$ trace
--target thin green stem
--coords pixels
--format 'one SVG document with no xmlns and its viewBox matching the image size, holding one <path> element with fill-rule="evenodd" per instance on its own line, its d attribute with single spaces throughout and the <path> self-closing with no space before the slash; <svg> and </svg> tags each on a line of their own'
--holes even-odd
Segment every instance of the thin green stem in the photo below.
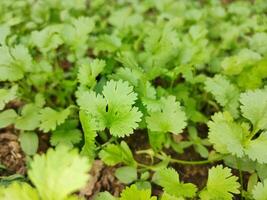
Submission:
<svg viewBox="0 0 267 200">
<path fill-rule="evenodd" d="M 149 169 L 154 171 L 155 170 L 153 165 L 147 165 L 137 162 L 137 166 L 144 168 Z"/>
<path fill-rule="evenodd" d="M 218 157 L 212 159 L 200 161 L 188 161 L 176 159 L 167 157 L 168 156 L 165 156 L 157 154 L 156 156 L 155 154 L 155 157 L 162 160 L 167 159 L 169 159 L 170 162 L 175 163 L 187 165 L 201 165 L 210 163 L 215 162 L 222 160 L 225 156 L 226 155 L 222 155 Z"/>
<path fill-rule="evenodd" d="M 240 195 L 242 200 L 244 199 L 243 196 L 243 184 L 244 184 L 242 171 L 241 168 L 240 163 L 236 158 L 237 166 L 239 171 L 239 175 L 241 187 L 241 190 Z"/>
</svg>

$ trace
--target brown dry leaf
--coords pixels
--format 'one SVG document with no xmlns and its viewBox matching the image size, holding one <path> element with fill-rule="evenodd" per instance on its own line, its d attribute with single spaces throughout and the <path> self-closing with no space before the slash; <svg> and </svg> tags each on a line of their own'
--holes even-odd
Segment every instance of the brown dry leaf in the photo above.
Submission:
<svg viewBox="0 0 267 200">
<path fill-rule="evenodd" d="M 103 162 L 100 160 L 95 160 L 92 167 L 90 171 L 90 175 L 91 175 L 90 179 L 85 187 L 80 192 L 80 196 L 83 197 L 87 196 L 91 196 L 93 195 L 96 183 L 98 180 L 101 174 L 101 172 L 104 166 Z"/>
<path fill-rule="evenodd" d="M 9 172 L 14 173 L 25 174 L 26 172 L 25 161 L 25 157 L 21 149 L 20 145 L 18 141 L 18 137 L 14 134 L 10 132 L 0 133 L 0 162 L 7 168 Z"/>
<path fill-rule="evenodd" d="M 80 191 L 79 196 L 87 199 L 92 200 L 94 196 L 95 195 L 100 192 L 104 191 L 108 191 L 109 192 L 115 196 L 119 196 L 119 195 L 124 188 L 124 185 L 117 180 L 115 176 L 115 171 L 117 167 L 112 167 L 104 165 L 104 163 L 100 160 L 95 160 L 91 169 L 90 172 L 91 177 L 85 188 Z"/>
</svg>

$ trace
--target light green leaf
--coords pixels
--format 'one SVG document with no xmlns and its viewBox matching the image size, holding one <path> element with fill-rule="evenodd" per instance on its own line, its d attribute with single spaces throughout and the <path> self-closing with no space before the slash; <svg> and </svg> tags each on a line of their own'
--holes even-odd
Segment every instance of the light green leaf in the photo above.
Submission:
<svg viewBox="0 0 267 200">
<path fill-rule="evenodd" d="M 16 112 L 12 109 L 7 109 L 9 110 L 6 110 L 0 113 L 0 128 L 3 128 L 8 126 L 9 125 L 13 124 L 16 120 L 18 116 Z"/>
<path fill-rule="evenodd" d="M 256 33 L 250 38 L 249 43 L 249 45 L 251 49 L 256 51 L 262 54 L 262 55 L 266 55 L 267 51 L 267 34 L 264 32 L 258 32 L 260 33 Z"/>
<path fill-rule="evenodd" d="M 39 143 L 38 137 L 36 133 L 34 132 L 21 132 L 19 136 L 19 139 L 22 150 L 27 154 L 25 155 L 34 155 L 37 151 Z"/>
<path fill-rule="evenodd" d="M 221 75 L 216 75 L 216 76 L 212 78 L 208 78 L 205 82 L 205 90 L 211 93 L 219 104 L 223 107 L 225 108 L 225 110 L 230 112 L 234 117 L 238 116 L 239 96 L 239 92 L 236 86 L 231 83 L 227 78 Z"/>
<path fill-rule="evenodd" d="M 164 191 L 171 195 L 175 196 L 176 197 L 194 197 L 197 189 L 195 185 L 190 183 L 181 183 L 179 179 L 179 174 L 172 168 L 165 168 L 158 170 L 154 175 L 153 180 L 154 182 L 162 187 L 163 187 Z"/>
<path fill-rule="evenodd" d="M 156 197 L 151 197 L 151 191 L 149 190 L 140 190 L 135 186 L 137 185 L 131 185 L 133 186 L 128 187 L 122 191 L 121 196 L 119 199 L 120 200 L 138 200 L 136 199 L 141 200 L 156 200 Z"/>
<path fill-rule="evenodd" d="M 200 194 L 200 198 L 203 200 L 212 200 L 217 199 L 228 200 L 232 200 L 233 196 L 233 194 L 238 194 L 240 193 L 239 189 L 240 185 L 237 181 L 238 179 L 237 177 L 232 175 L 231 171 L 228 167 L 223 168 L 222 165 L 217 165 L 219 166 L 213 167 L 209 170 L 208 182 L 207 183 L 206 189 L 203 190 Z"/>
<path fill-rule="evenodd" d="M 39 111 L 40 113 L 41 108 L 35 104 L 32 103 L 24 105 L 21 112 L 21 116 L 18 117 L 15 123 L 15 126 L 17 129 L 30 131 L 33 130 L 34 130 L 39 126 L 40 122 L 40 116 Z"/>
<path fill-rule="evenodd" d="M 122 141 L 120 145 L 108 144 L 110 145 L 108 145 L 100 151 L 99 156 L 104 163 L 108 165 L 115 165 L 119 163 L 123 163 L 130 166 L 135 167 L 136 167 L 136 162 L 134 159 L 131 151 L 127 144 L 123 141 Z"/>
<path fill-rule="evenodd" d="M 212 116 L 212 121 L 208 121 L 209 132 L 209 136 L 208 136 L 211 143 L 214 144 L 214 148 L 219 152 L 224 154 L 226 153 L 230 153 L 239 157 L 241 157 L 244 155 L 242 143 L 246 136 L 248 131 L 243 128 L 238 124 L 234 122 L 232 117 L 230 113 L 224 112 L 226 113 L 216 113 L 216 114 Z"/>
<path fill-rule="evenodd" d="M 93 199 L 96 200 L 114 200 L 118 199 L 114 197 L 108 192 L 102 192 L 98 194 L 97 194 L 95 198 Z"/>
<path fill-rule="evenodd" d="M 61 111 L 57 111 L 49 107 L 45 107 L 47 108 L 43 108 L 40 112 L 40 120 L 41 122 L 39 128 L 45 132 L 51 131 L 55 130 L 57 126 L 63 123 L 67 119 L 70 114 L 70 107 L 67 108 Z"/>
<path fill-rule="evenodd" d="M 170 132 L 176 134 L 178 134 L 182 132 L 182 131 L 186 126 L 186 117 L 185 113 L 182 109 L 179 102 L 176 101 L 174 96 L 169 96 L 166 98 L 161 98 L 160 103 L 160 104 L 157 111 L 149 112 L 149 116 L 147 117 L 146 118 L 147 126 L 151 131 L 158 132 Z"/>
<path fill-rule="evenodd" d="M 253 198 L 256 200 L 266 200 L 267 198 L 267 179 L 266 179 L 262 182 L 258 182 L 258 183 L 254 188 L 252 191 Z"/>
<path fill-rule="evenodd" d="M 77 130 L 78 122 L 74 120 L 67 120 L 66 122 L 58 127 L 57 128 L 52 134 L 50 139 L 50 143 L 54 146 L 61 145 L 63 144 L 70 147 L 73 147 L 73 145 L 77 144 L 81 141 L 82 137 L 81 131 L 78 128 Z"/>
<path fill-rule="evenodd" d="M 1 188 L 0 186 L 0 199 L 5 200 L 41 200 L 36 190 L 28 184 L 26 183 L 22 183 L 14 182 L 6 188 L 2 186 Z"/>
<path fill-rule="evenodd" d="M 245 147 L 245 152 L 251 160 L 257 161 L 259 163 L 264 164 L 262 163 L 267 163 L 267 132 L 263 132 L 258 138 L 253 140 L 249 141 Z"/>
<path fill-rule="evenodd" d="M 103 70 L 106 64 L 104 60 L 95 59 L 89 63 L 82 63 L 80 67 L 79 66 L 78 76 L 79 77 L 77 77 L 80 84 L 86 86 L 91 87 L 95 86 L 96 82 L 96 78 Z"/>
<path fill-rule="evenodd" d="M 0 89 L 0 110 L 2 110 L 5 106 L 5 104 L 12 100 L 16 98 L 16 94 L 17 94 L 18 87 L 17 85 L 13 85 L 10 89 Z"/>
<path fill-rule="evenodd" d="M 76 150 L 70 150 L 64 146 L 60 146 L 55 150 L 49 149 L 45 155 L 35 155 L 33 160 L 30 164 L 31 168 L 28 172 L 29 177 L 32 182 L 37 189 L 39 194 L 42 199 L 51 200 L 63 200 L 69 196 L 70 194 L 83 187 L 84 187 L 89 178 L 88 172 L 90 168 L 90 164 L 86 158 L 80 156 Z"/>
<path fill-rule="evenodd" d="M 96 129 L 94 130 L 102 130 L 106 127 L 110 129 L 110 133 L 114 136 L 123 137 L 127 135 L 132 134 L 134 129 L 138 127 L 138 124 L 141 120 L 142 114 L 137 108 L 133 106 L 137 97 L 136 93 L 133 92 L 133 87 L 129 86 L 128 82 L 116 81 L 111 80 L 104 86 L 103 91 L 103 95 L 97 95 L 93 92 L 79 92 L 77 96 L 78 100 L 77 101 L 81 109 L 86 111 L 92 116 L 92 120 L 95 121 L 94 126 Z"/>
<path fill-rule="evenodd" d="M 267 128 L 267 111 L 266 113 L 267 105 L 267 91 L 265 90 L 256 90 L 254 91 L 249 91 L 245 93 L 241 94 L 240 101 L 242 105 L 241 106 L 242 115 L 249 120 L 250 120 L 253 125 L 254 130 L 265 129 Z"/>
<path fill-rule="evenodd" d="M 91 159 L 94 159 L 95 155 L 95 147 L 96 149 L 95 141 L 96 135 L 97 137 L 96 130 L 94 130 L 94 126 L 92 125 L 93 121 L 91 118 L 91 116 L 83 110 L 80 110 L 79 114 L 79 118 L 81 123 L 84 135 L 84 145 L 82 148 L 82 154 L 87 156 Z"/>
<path fill-rule="evenodd" d="M 10 32 L 10 27 L 6 25 L 1 25 L 0 28 L 0 45 L 5 45 L 6 43 L 6 39 L 8 35 L 9 35 L 11 31 Z"/>
<path fill-rule="evenodd" d="M 117 169 L 116 168 L 115 174 L 116 178 L 123 183 L 128 184 L 132 183 L 133 181 L 137 180 L 137 172 L 136 168 L 132 167 L 124 166 L 126 167 L 121 167 Z"/>
</svg>

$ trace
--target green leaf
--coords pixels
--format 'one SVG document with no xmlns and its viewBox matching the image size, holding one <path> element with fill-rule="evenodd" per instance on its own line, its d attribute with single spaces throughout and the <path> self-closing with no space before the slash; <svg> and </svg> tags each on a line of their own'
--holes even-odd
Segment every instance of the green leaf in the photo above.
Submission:
<svg viewBox="0 0 267 200">
<path fill-rule="evenodd" d="M 94 159 L 95 155 L 95 150 L 96 146 L 95 143 L 95 139 L 97 135 L 92 124 L 92 121 L 90 115 L 85 112 L 86 111 L 80 110 L 79 115 L 80 120 L 84 134 L 84 145 L 82 149 L 82 154 L 87 156 L 91 159 Z"/>
<path fill-rule="evenodd" d="M 262 163 L 267 163 L 267 132 L 263 132 L 258 138 L 253 140 L 249 141 L 245 147 L 245 152 L 248 156 L 251 159 L 258 162 L 259 163 L 264 164 Z"/>
<path fill-rule="evenodd" d="M 243 128 L 238 124 L 234 122 L 232 117 L 230 113 L 224 112 L 226 113 L 216 113 L 216 114 L 212 116 L 212 121 L 208 121 L 209 132 L 209 136 L 208 136 L 211 143 L 214 144 L 214 148 L 219 152 L 224 154 L 226 153 L 230 153 L 239 157 L 241 157 L 244 155 L 242 143 L 246 136 L 248 131 Z"/>
<path fill-rule="evenodd" d="M 267 34 L 264 32 L 258 32 L 260 33 L 256 33 L 250 38 L 249 43 L 250 48 L 255 51 L 262 54 L 262 55 L 266 55 L 267 51 Z"/>
<path fill-rule="evenodd" d="M 117 169 L 116 168 L 115 174 L 116 178 L 123 183 L 128 184 L 132 183 L 133 181 L 137 180 L 137 172 L 136 168 L 132 167 L 124 166 L 126 167 L 121 167 Z"/>
<path fill-rule="evenodd" d="M 223 60 L 221 65 L 227 75 L 237 75 L 241 73 L 245 67 L 252 65 L 253 65 L 261 59 L 261 55 L 251 50 L 247 49 L 242 49 L 238 54 L 230 57 L 227 57 Z"/>
<path fill-rule="evenodd" d="M 5 45 L 6 43 L 6 39 L 9 34 L 10 36 L 10 31 L 11 33 L 10 28 L 10 27 L 6 25 L 1 25 L 0 28 L 0 45 Z"/>
<path fill-rule="evenodd" d="M 19 139 L 22 150 L 27 154 L 25 155 L 34 155 L 37 151 L 39 143 L 38 137 L 36 133 L 34 132 L 21 132 L 19 136 Z"/>
<path fill-rule="evenodd" d="M 30 164 L 31 167 L 28 173 L 30 179 L 38 191 L 39 194 L 42 199 L 51 200 L 57 199 L 58 200 L 63 200 L 69 196 L 72 193 L 85 186 L 85 185 L 89 178 L 88 172 L 90 168 L 90 164 L 86 158 L 80 156 L 76 150 L 70 150 L 64 146 L 60 146 L 54 150 L 50 148 L 45 155 L 35 155 L 33 160 Z"/>
<path fill-rule="evenodd" d="M 190 183 L 181 183 L 179 180 L 179 174 L 172 168 L 165 168 L 158 170 L 154 175 L 153 180 L 154 182 L 162 187 L 163 187 L 164 191 L 171 195 L 175 196 L 176 197 L 194 197 L 197 189 L 195 185 Z"/>
<path fill-rule="evenodd" d="M 169 193 L 164 192 L 160 200 L 186 200 L 182 197 L 177 197 L 167 194 Z"/>
<path fill-rule="evenodd" d="M 129 187 L 127 187 L 122 191 L 121 196 L 119 199 L 120 200 L 138 200 L 136 199 L 141 200 L 156 200 L 156 197 L 151 197 L 151 191 L 149 190 L 140 190 L 135 186 L 137 185 L 133 185 Z"/>
<path fill-rule="evenodd" d="M 61 34 L 65 44 L 69 45 L 70 46 L 72 50 L 76 51 L 82 49 L 85 45 L 87 41 L 88 37 L 88 35 L 94 28 L 94 22 L 92 18 L 82 16 L 78 18 L 73 18 L 72 22 L 69 24 L 64 25 Z"/>
<path fill-rule="evenodd" d="M 78 80 L 81 85 L 90 87 L 91 88 L 95 86 L 96 82 L 96 78 L 103 70 L 106 65 L 105 61 L 103 60 L 96 59 L 87 64 L 87 62 L 83 64 L 79 67 L 78 76 Z"/>
<path fill-rule="evenodd" d="M 37 104 L 29 103 L 31 104 L 26 104 L 22 109 L 21 114 L 17 119 L 15 123 L 15 126 L 17 129 L 31 131 L 31 130 L 35 130 L 39 126 L 40 122 L 40 115 L 39 113 L 41 109 L 42 108 L 36 105 Z"/>
<path fill-rule="evenodd" d="M 236 86 L 231 83 L 227 78 L 221 75 L 216 75 L 216 76 L 212 78 L 208 78 L 205 82 L 205 90 L 213 95 L 216 100 L 221 106 L 225 108 L 225 110 L 230 112 L 234 117 L 238 116 L 239 96 L 239 92 Z"/>
<path fill-rule="evenodd" d="M 235 176 L 233 176 L 230 169 L 226 167 L 224 169 L 222 165 L 217 165 L 219 166 L 213 167 L 209 170 L 208 182 L 207 183 L 206 189 L 203 190 L 200 194 L 201 199 L 206 200 L 220 199 L 225 200 L 232 200 L 233 196 L 233 194 L 238 194 L 240 193 L 239 189 L 240 185 L 237 181 L 239 179 Z"/>
<path fill-rule="evenodd" d="M 12 109 L 7 109 L 9 110 L 6 110 L 0 113 L 0 128 L 4 128 L 14 123 L 16 120 L 18 116 L 16 112 Z"/>
<path fill-rule="evenodd" d="M 65 121 L 68 117 L 70 114 L 70 107 L 67 108 L 61 111 L 57 111 L 49 107 L 44 107 L 40 112 L 40 120 L 41 122 L 39 127 L 42 131 L 46 132 L 55 130 L 57 126 L 65 122 Z"/>
<path fill-rule="evenodd" d="M 262 182 L 258 182 L 258 183 L 254 188 L 252 191 L 253 198 L 256 200 L 266 200 L 267 194 L 267 179 L 266 179 Z"/>
<path fill-rule="evenodd" d="M 15 85 L 13 86 L 9 89 L 0 89 L 0 110 L 4 109 L 4 108 L 7 102 L 8 103 L 10 101 L 15 99 L 16 97 L 17 92 L 18 88 L 18 87 L 19 86 Z"/>
<path fill-rule="evenodd" d="M 182 131 L 186 126 L 186 117 L 184 112 L 181 107 L 179 102 L 176 102 L 175 97 L 173 96 L 169 96 L 166 98 L 161 98 L 159 108 L 158 106 L 157 111 L 149 112 L 149 116 L 147 117 L 146 118 L 147 126 L 151 131 L 158 132 L 170 132 L 176 134 L 178 134 L 182 132 Z"/>
<path fill-rule="evenodd" d="M 104 163 L 108 165 L 115 165 L 119 163 L 123 163 L 130 166 L 135 167 L 137 165 L 135 160 L 134 159 L 131 151 L 127 144 L 123 141 L 122 141 L 120 145 L 108 144 L 110 145 L 108 145 L 100 151 L 99 156 Z"/>
<path fill-rule="evenodd" d="M 31 41 L 34 46 L 38 47 L 38 48 L 41 52 L 45 54 L 50 51 L 55 49 L 60 46 L 63 42 L 63 41 L 59 34 L 62 28 L 62 26 L 60 25 L 49 25 L 51 26 L 47 26 L 43 29 L 39 31 L 32 31 L 31 36 Z"/>
<path fill-rule="evenodd" d="M 78 93 L 78 99 L 77 101 L 81 109 L 86 111 L 92 116 L 92 120 L 96 121 L 95 125 L 98 130 L 102 130 L 106 127 L 110 129 L 110 132 L 113 136 L 122 137 L 132 134 L 134 129 L 138 127 L 138 124 L 141 120 L 142 114 L 137 108 L 133 106 L 137 97 L 136 93 L 133 92 L 133 87 L 129 86 L 128 82 L 116 81 L 110 80 L 103 88 L 103 95 L 97 95 L 93 92 L 82 92 Z"/>
<path fill-rule="evenodd" d="M 267 114 L 266 110 L 267 106 L 267 91 L 265 90 L 256 90 L 254 91 L 249 91 L 245 93 L 242 93 L 240 98 L 241 106 L 242 115 L 249 120 L 250 120 L 253 125 L 254 130 L 265 129 L 267 128 Z"/>
<path fill-rule="evenodd" d="M 38 195 L 37 191 L 27 183 L 22 183 L 14 182 L 6 188 L 4 187 L 0 187 L 0 199 L 7 200 L 41 200 Z"/>
<path fill-rule="evenodd" d="M 21 45 L 18 45 L 13 48 L 9 48 L 5 46 L 1 46 L 0 49 L 0 72 L 1 70 L 0 77 L 0 81 L 16 81 L 23 78 L 25 72 L 33 70 L 32 69 L 32 58 L 28 50 L 25 46 Z"/>
<path fill-rule="evenodd" d="M 118 199 L 114 197 L 108 192 L 100 192 L 99 195 L 98 193 L 94 199 L 95 200 L 114 200 Z"/>
<path fill-rule="evenodd" d="M 57 128 L 51 135 L 50 142 L 53 146 L 61 145 L 63 144 L 70 147 L 73 147 L 73 145 L 77 144 L 81 141 L 82 137 L 81 131 L 78 128 L 77 130 L 78 122 L 79 121 L 73 120 L 67 120 L 66 122 L 58 127 Z"/>
</svg>

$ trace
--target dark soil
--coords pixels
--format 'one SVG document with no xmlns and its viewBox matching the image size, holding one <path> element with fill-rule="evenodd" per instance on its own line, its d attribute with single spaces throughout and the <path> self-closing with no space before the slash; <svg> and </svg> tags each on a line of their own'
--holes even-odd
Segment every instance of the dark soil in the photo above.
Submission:
<svg viewBox="0 0 267 200">
<path fill-rule="evenodd" d="M 17 173 L 22 175 L 26 173 L 26 170 L 25 157 L 22 151 L 18 140 L 18 136 L 15 134 L 9 131 L 5 131 L 5 132 L 0 133 L 0 160 L 1 164 L 5 166 L 6 170 L 0 172 L 1 176 L 5 176 Z"/>
<path fill-rule="evenodd" d="M 93 200 L 94 195 L 95 195 L 100 192 L 107 191 L 114 195 L 114 196 L 118 197 L 122 190 L 124 189 L 125 185 L 119 182 L 116 178 L 114 174 L 117 167 L 111 167 L 104 165 L 102 161 L 98 160 L 97 159 L 94 163 L 90 172 L 91 177 L 85 188 L 81 190 L 79 195 L 89 200 Z"/>
</svg>

